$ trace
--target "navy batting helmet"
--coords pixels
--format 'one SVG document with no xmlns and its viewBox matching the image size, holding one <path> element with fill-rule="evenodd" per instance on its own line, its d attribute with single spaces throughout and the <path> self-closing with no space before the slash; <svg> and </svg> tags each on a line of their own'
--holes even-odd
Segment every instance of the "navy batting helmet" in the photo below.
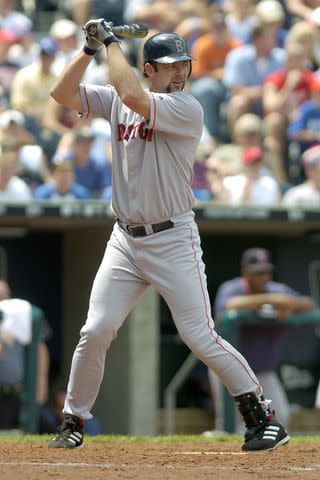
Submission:
<svg viewBox="0 0 320 480">
<path fill-rule="evenodd" d="M 183 37 L 175 33 L 161 33 L 152 36 L 144 43 L 144 63 L 154 61 L 161 63 L 173 63 L 179 61 L 190 60 L 194 59 L 189 54 L 186 43 Z"/>
</svg>

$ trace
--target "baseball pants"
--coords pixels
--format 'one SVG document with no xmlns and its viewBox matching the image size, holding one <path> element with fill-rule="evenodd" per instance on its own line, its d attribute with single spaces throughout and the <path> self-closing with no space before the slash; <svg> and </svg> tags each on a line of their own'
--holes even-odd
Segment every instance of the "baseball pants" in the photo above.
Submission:
<svg viewBox="0 0 320 480">
<path fill-rule="evenodd" d="M 154 286 L 170 308 L 174 322 L 182 339 L 197 357 L 218 375 L 232 396 L 236 396 L 248 392 L 262 392 L 258 379 L 242 355 L 216 333 L 212 317 L 198 228 L 194 220 L 194 212 L 189 212 L 172 219 L 176 227 L 145 237 L 131 237 L 116 223 L 102 261 L 94 280 L 90 297 L 88 316 L 85 324 L 80 331 L 80 339 L 73 356 L 64 411 L 84 419 L 92 418 L 90 411 L 96 399 L 104 373 L 106 352 L 126 317 L 150 284 Z"/>
</svg>

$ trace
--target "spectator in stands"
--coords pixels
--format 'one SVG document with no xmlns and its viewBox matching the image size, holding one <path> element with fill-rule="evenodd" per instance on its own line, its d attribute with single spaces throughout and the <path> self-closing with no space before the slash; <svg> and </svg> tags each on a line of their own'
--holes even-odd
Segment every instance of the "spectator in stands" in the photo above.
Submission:
<svg viewBox="0 0 320 480">
<path fill-rule="evenodd" d="M 5 142 L 7 145 L 10 144 L 17 146 L 21 146 L 29 144 L 34 144 L 35 140 L 34 136 L 25 128 L 25 117 L 23 113 L 17 110 L 9 109 L 0 114 L 0 144 Z"/>
<path fill-rule="evenodd" d="M 243 46 L 231 51 L 227 56 L 224 68 L 224 73 L 223 82 L 229 92 L 230 99 L 228 109 L 229 125 L 231 132 L 235 122 L 242 114 L 251 112 L 262 116 L 262 86 L 264 81 L 269 74 L 283 67 L 285 60 L 285 53 L 283 49 L 275 47 L 277 31 L 274 26 L 259 24 L 253 29 L 251 37 L 252 44 Z"/>
<path fill-rule="evenodd" d="M 288 32 L 286 39 L 286 43 L 297 43 L 302 45 L 306 56 L 307 62 L 306 67 L 314 71 L 318 68 L 315 56 L 316 35 L 316 31 L 314 26 L 310 22 L 304 21 L 299 21 L 291 26 Z"/>
<path fill-rule="evenodd" d="M 17 150 L 19 160 L 17 173 L 20 178 L 23 178 L 32 190 L 37 185 L 47 180 L 49 176 L 49 172 L 48 168 L 47 159 L 41 146 L 36 144 L 34 136 L 26 129 L 25 123 L 25 117 L 22 112 L 15 110 L 7 110 L 0 115 L 0 143 L 4 150 Z"/>
<path fill-rule="evenodd" d="M 319 74 L 320 64 L 320 5 L 318 8 L 314 9 L 311 15 L 310 21 L 308 22 L 311 27 L 311 29 L 314 33 L 314 61 L 316 65 L 316 68 Z"/>
<path fill-rule="evenodd" d="M 229 165 L 229 161 L 235 167 L 236 171 L 227 175 L 239 173 L 243 169 L 242 157 L 244 150 L 250 147 L 259 147 L 264 149 L 264 161 L 265 173 L 271 173 L 280 184 L 281 188 L 285 190 L 287 186 L 282 184 L 279 180 L 278 167 L 269 151 L 268 140 L 264 136 L 264 120 L 260 117 L 252 113 L 248 113 L 241 116 L 235 123 L 233 131 L 231 134 L 232 143 L 221 145 L 213 151 L 214 157 L 218 152 L 222 163 Z"/>
<path fill-rule="evenodd" d="M 37 186 L 51 179 L 51 174 L 49 169 L 48 162 L 47 158 L 43 150 L 40 145 L 33 144 L 20 147 L 19 152 L 19 169 L 18 171 L 19 177 L 25 181 L 31 190 L 33 192 Z"/>
<path fill-rule="evenodd" d="M 255 9 L 255 14 L 257 19 L 262 23 L 271 26 L 275 26 L 277 33 L 277 46 L 282 48 L 284 45 L 286 37 L 287 37 L 288 31 L 284 26 L 286 18 L 285 10 L 280 2 L 276 0 L 262 0 L 257 3 Z"/>
<path fill-rule="evenodd" d="M 51 68 L 54 75 L 60 75 L 64 68 L 73 57 L 77 54 L 81 47 L 79 47 L 78 38 L 79 27 L 74 21 L 64 18 L 60 18 L 53 23 L 49 30 L 49 36 L 54 38 L 56 41 L 58 46 L 58 50 Z M 84 80 L 86 79 L 86 75 L 95 69 L 97 64 L 94 58 L 88 67 L 88 68 L 84 76 Z"/>
<path fill-rule="evenodd" d="M 2 145 L 2 150 L 0 150 L 0 201 L 5 202 L 13 202 L 22 203 L 30 201 L 32 198 L 32 194 L 28 185 L 18 176 L 19 166 L 19 156 L 18 149 L 12 150 L 11 149 L 5 150 Z"/>
<path fill-rule="evenodd" d="M 311 18 L 313 12 L 318 6 L 319 8 L 319 0 L 287 0 L 286 3 L 286 7 L 288 11 L 291 16 L 301 18 L 307 21 Z"/>
<path fill-rule="evenodd" d="M 231 136 L 232 144 L 238 148 L 239 162 L 242 163 L 241 158 L 244 150 L 250 147 L 264 147 L 264 126 L 263 119 L 257 115 L 252 113 L 246 113 L 237 119 L 234 125 L 233 131 L 231 132 Z"/>
<path fill-rule="evenodd" d="M 188 51 L 191 51 L 193 45 L 196 39 L 202 35 L 210 32 L 211 28 L 211 23 L 210 19 L 211 15 L 209 6 L 206 1 L 199 2 L 196 0 L 184 0 L 179 3 L 179 6 L 181 17 L 180 21 L 175 28 L 175 32 L 182 36 L 186 40 L 188 47 Z"/>
<path fill-rule="evenodd" d="M 193 57 L 197 59 L 193 66 L 193 70 L 191 76 L 192 81 L 191 86 L 191 93 L 197 98 L 204 110 L 204 122 L 212 137 L 218 140 L 222 140 L 221 129 L 221 124 L 220 107 L 222 103 L 226 98 L 226 90 L 221 80 L 224 73 L 224 64 L 228 53 L 240 45 L 238 41 L 231 37 L 226 26 L 224 14 L 220 12 L 212 13 L 212 28 L 210 32 L 199 37 L 194 43 L 191 53 Z"/>
<path fill-rule="evenodd" d="M 53 132 L 57 134 L 59 139 L 63 134 L 70 132 L 77 123 L 77 115 L 70 110 L 64 107 L 60 107 L 56 102 L 52 101 L 50 96 L 46 105 L 44 114 L 43 123 L 44 127 Z"/>
<path fill-rule="evenodd" d="M 112 21 L 114 25 L 123 25 L 123 13 L 125 0 L 102 0 L 69 0 L 69 10 L 73 20 L 81 27 L 87 22 L 89 18 L 106 18 L 111 21 Z"/>
<path fill-rule="evenodd" d="M 16 26 L 14 30 L 16 36 L 16 43 L 11 46 L 9 50 L 8 57 L 9 61 L 16 64 L 21 68 L 26 66 L 32 63 L 37 59 L 39 55 L 39 51 L 38 47 L 33 30 L 33 26 L 31 20 L 27 17 L 25 17 L 25 20 L 20 21 Z"/>
<path fill-rule="evenodd" d="M 240 352 L 248 358 L 254 368 L 263 389 L 265 398 L 269 398 L 272 393 L 274 405 L 279 417 L 284 424 L 288 423 L 290 413 L 289 404 L 285 391 L 277 373 L 279 366 L 282 345 L 281 343 L 283 330 L 280 325 L 291 313 L 306 312 L 315 309 L 315 304 L 309 296 L 303 296 L 285 284 L 272 281 L 274 266 L 271 262 L 270 252 L 262 248 L 251 248 L 243 252 L 241 259 L 241 275 L 220 285 L 216 293 L 213 309 L 217 323 L 225 311 L 242 310 L 256 313 L 266 327 L 262 329 L 254 326 L 248 326 L 240 328 L 239 345 Z M 269 318 L 279 321 L 279 326 L 267 326 Z M 237 420 L 237 431 L 243 428 Z M 209 371 L 210 377 L 215 375 Z"/>
<path fill-rule="evenodd" d="M 52 66 L 52 71 L 55 75 L 59 75 L 62 71 L 70 59 L 74 57 L 78 49 L 78 27 L 76 23 L 71 20 L 62 18 L 55 21 L 52 25 L 49 31 L 49 35 L 54 38 L 57 43 L 58 47 L 58 51 L 54 62 Z"/>
<path fill-rule="evenodd" d="M 230 0 L 228 3 L 229 11 L 226 16 L 226 24 L 230 35 L 241 43 L 245 43 L 251 36 L 251 32 L 257 23 L 257 18 L 255 14 L 255 4 L 253 0 Z"/>
<path fill-rule="evenodd" d="M 179 24 L 181 17 L 179 7 L 179 3 L 174 2 L 171 0 L 127 0 L 124 11 L 124 20 L 130 23 L 135 22 L 140 22 L 148 24 L 151 29 L 162 31 L 174 31 L 175 27 Z M 198 0 L 200 4 L 202 0 Z"/>
<path fill-rule="evenodd" d="M 295 206 L 302 207 L 311 207 L 319 209 L 320 205 L 320 145 L 316 145 L 306 150 L 303 154 L 301 158 L 306 178 L 306 181 L 301 184 L 291 188 L 284 195 L 281 203 L 287 207 Z"/>
<path fill-rule="evenodd" d="M 6 110 L 8 106 L 8 102 L 9 103 L 4 91 L 4 90 L 0 84 L 0 113 Z"/>
<path fill-rule="evenodd" d="M 59 158 L 67 158 L 72 160 L 75 174 L 75 181 L 89 190 L 92 197 L 100 197 L 104 189 L 111 184 L 111 169 L 106 160 L 104 164 L 95 160 L 92 155 L 92 146 L 95 137 L 92 128 L 88 125 L 84 125 L 78 128 L 77 128 L 70 134 L 71 138 L 70 142 L 62 138 L 61 141 L 66 146 L 63 148 L 58 148 L 57 153 L 54 157 L 53 161 L 58 161 Z"/>
<path fill-rule="evenodd" d="M 79 120 L 76 113 L 54 101 L 51 96 L 49 97 L 46 104 L 42 122 L 43 127 L 41 131 L 41 137 L 40 142 L 50 160 L 52 158 L 56 150 L 60 140 L 63 135 L 71 131 L 77 124 Z"/>
<path fill-rule="evenodd" d="M 208 157 L 212 154 L 216 147 L 216 143 L 209 133 L 205 125 L 204 125 L 200 141 L 196 150 L 195 155 L 195 160 L 193 178 L 191 186 L 196 199 L 200 201 L 206 201 L 208 198 L 208 192 L 206 176 L 206 161 Z"/>
<path fill-rule="evenodd" d="M 11 31 L 0 28 L 0 86 L 3 93 L 8 103 L 10 99 L 10 91 L 13 78 L 19 68 L 19 65 L 9 60 L 9 53 L 10 47 L 16 43 L 17 38 Z"/>
<path fill-rule="evenodd" d="M 251 113 L 246 113 L 237 119 L 234 125 L 232 133 L 232 139 L 233 143 L 244 149 L 248 147 L 257 146 L 263 147 L 263 137 L 264 127 L 263 120 L 258 115 Z"/>
<path fill-rule="evenodd" d="M 10 288 L 6 280 L 0 278 L 0 310 L 3 316 L 0 328 L 0 429 L 12 429 L 20 427 L 21 396 L 24 382 L 24 347 L 31 342 L 32 305 L 27 301 L 17 298 L 11 298 Z M 46 404 L 48 399 L 49 352 L 45 342 L 49 338 L 51 331 L 46 319 L 42 317 L 40 340 L 37 350 L 37 367 L 36 398 L 39 415 Z"/>
<path fill-rule="evenodd" d="M 242 157 L 243 165 L 243 173 L 235 175 L 227 176 L 223 179 L 223 184 L 226 194 L 226 203 L 233 205 L 262 205 L 266 206 L 279 205 L 281 197 L 281 192 L 278 182 L 272 176 L 270 172 L 266 171 L 264 164 L 264 152 L 262 148 L 258 147 L 250 147 L 244 150 Z"/>
<path fill-rule="evenodd" d="M 228 204 L 228 195 L 223 183 L 225 177 L 236 175 L 241 173 L 242 169 L 242 163 L 238 160 L 242 157 L 237 146 L 225 144 L 217 147 L 207 159 L 205 164 L 206 166 L 205 176 L 206 180 L 206 188 L 194 190 L 195 197 L 197 201 L 213 201 L 216 203 Z"/>
<path fill-rule="evenodd" d="M 24 14 L 18 10 L 18 0 L 0 0 L 0 29 L 4 29 L 11 32 L 13 36 L 19 39 L 23 34 L 27 30 L 31 31 L 32 27 L 32 23 L 30 19 Z"/>
<path fill-rule="evenodd" d="M 69 159 L 57 156 L 55 161 L 52 166 L 52 179 L 36 188 L 32 196 L 37 200 L 43 200 L 47 199 L 54 200 L 70 200 L 79 199 L 81 200 L 90 198 L 90 192 L 82 185 L 75 183 L 74 167 L 72 161 Z"/>
<path fill-rule="evenodd" d="M 315 81 L 315 74 L 305 67 L 306 61 L 305 53 L 302 44 L 289 42 L 286 45 L 287 60 L 283 68 L 273 73 L 266 78 L 263 88 L 263 106 L 265 114 L 264 122 L 265 124 L 265 134 L 268 139 L 274 161 L 278 163 L 278 168 L 281 173 L 279 180 L 283 182 L 287 180 L 288 176 L 287 153 L 287 140 L 286 133 L 289 122 L 293 119 L 300 104 L 311 97 L 312 87 Z"/>
<path fill-rule="evenodd" d="M 44 115 L 49 96 L 49 92 L 57 77 L 51 71 L 51 67 L 54 61 L 58 47 L 56 41 L 50 37 L 44 37 L 39 42 L 39 49 L 40 51 L 39 60 L 19 70 L 15 75 L 12 82 L 11 91 L 11 103 L 12 107 L 23 112 L 26 117 L 26 123 L 29 129 L 34 135 L 38 143 L 41 142 L 42 119 Z"/>
<path fill-rule="evenodd" d="M 298 142 L 300 151 L 302 153 L 307 149 L 314 145 L 320 143 L 320 80 L 316 79 L 312 86 L 312 94 L 311 99 L 304 102 L 299 106 L 294 117 L 289 124 L 287 132 L 288 134 L 288 138 L 292 141 Z"/>
</svg>

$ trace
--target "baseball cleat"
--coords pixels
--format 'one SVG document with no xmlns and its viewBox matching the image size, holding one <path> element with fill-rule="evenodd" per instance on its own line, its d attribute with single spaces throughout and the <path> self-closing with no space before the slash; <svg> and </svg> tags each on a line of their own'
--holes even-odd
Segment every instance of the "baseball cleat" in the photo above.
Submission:
<svg viewBox="0 0 320 480">
<path fill-rule="evenodd" d="M 245 441 L 242 447 L 242 450 L 247 451 L 268 451 L 273 450 L 282 445 L 286 445 L 289 441 L 290 437 L 287 431 L 283 425 L 275 418 L 266 419 L 265 423 L 259 426 L 255 427 L 248 428 L 245 434 Z"/>
<path fill-rule="evenodd" d="M 48 445 L 49 448 L 67 448 L 72 449 L 81 447 L 83 444 L 83 438 L 84 434 L 83 427 L 84 422 L 79 418 L 73 415 L 66 415 L 61 425 L 58 427 L 56 436 Z"/>
</svg>

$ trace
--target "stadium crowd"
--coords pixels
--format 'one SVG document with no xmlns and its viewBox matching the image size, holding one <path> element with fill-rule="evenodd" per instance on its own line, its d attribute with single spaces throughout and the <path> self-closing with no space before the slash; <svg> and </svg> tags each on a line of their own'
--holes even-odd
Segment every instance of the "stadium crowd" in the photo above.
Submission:
<svg viewBox="0 0 320 480">
<path fill-rule="evenodd" d="M 54 101 L 48 93 L 67 62 L 83 47 L 84 37 L 82 27 L 88 18 L 104 17 L 116 24 L 144 21 L 149 27 L 151 35 L 159 31 L 175 31 L 186 38 L 191 54 L 195 59 L 187 88 L 200 102 L 204 111 L 204 130 L 197 152 L 193 189 L 197 203 L 214 202 L 229 205 L 303 206 L 316 207 L 320 204 L 320 0 L 124 0 L 115 2 L 111 0 L 0 0 L 0 200 L 11 201 L 78 199 L 96 198 L 109 201 L 111 197 L 111 163 L 110 126 L 105 119 L 81 119 Z M 83 82 L 103 84 L 108 81 L 105 52 L 101 49 L 86 71 Z M 141 55 L 143 40 L 121 39 L 121 45 L 139 78 L 143 81 Z"/>
</svg>

